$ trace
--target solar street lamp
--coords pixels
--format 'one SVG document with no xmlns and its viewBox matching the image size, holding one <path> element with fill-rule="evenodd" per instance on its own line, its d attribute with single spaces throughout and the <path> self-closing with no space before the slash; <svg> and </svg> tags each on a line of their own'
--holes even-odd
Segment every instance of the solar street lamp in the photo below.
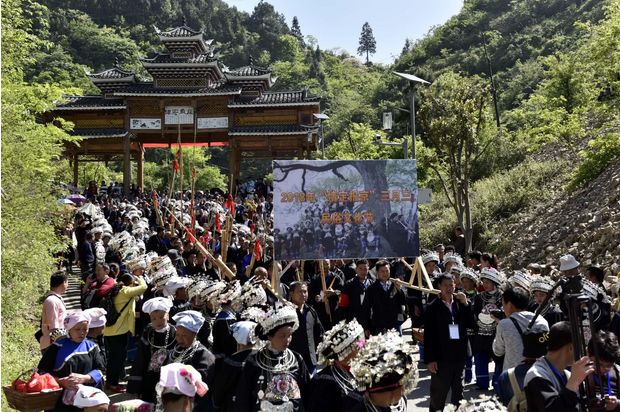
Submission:
<svg viewBox="0 0 620 412">
<path fill-rule="evenodd" d="M 412 136 L 412 151 L 413 149 L 412 157 L 415 161 L 416 157 L 416 148 L 415 141 L 416 137 L 415 132 L 415 100 L 413 88 L 413 84 L 416 83 L 429 84 L 431 83 L 414 75 L 394 71 L 393 73 L 398 76 L 405 79 L 410 82 L 412 87 L 411 98 L 411 104 L 410 113 Z"/>
</svg>

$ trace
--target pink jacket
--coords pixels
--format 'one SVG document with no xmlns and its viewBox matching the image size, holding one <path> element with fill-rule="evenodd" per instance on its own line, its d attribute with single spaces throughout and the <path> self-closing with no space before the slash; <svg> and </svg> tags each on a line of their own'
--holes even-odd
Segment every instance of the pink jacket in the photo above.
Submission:
<svg viewBox="0 0 620 412">
<path fill-rule="evenodd" d="M 67 312 L 62 296 L 50 291 L 43 303 L 41 322 L 41 328 L 43 335 L 40 340 L 40 349 L 43 350 L 51 345 L 50 333 L 55 329 L 60 329 L 64 328 L 64 322 Z"/>
</svg>

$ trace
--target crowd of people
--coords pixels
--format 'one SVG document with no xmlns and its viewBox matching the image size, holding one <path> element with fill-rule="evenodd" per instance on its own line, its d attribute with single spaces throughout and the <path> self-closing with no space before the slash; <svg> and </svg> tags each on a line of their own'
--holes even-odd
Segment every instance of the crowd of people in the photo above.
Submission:
<svg viewBox="0 0 620 412">
<path fill-rule="evenodd" d="M 420 259 L 437 292 L 427 293 L 396 280 L 409 280 L 409 266 L 399 259 L 291 261 L 274 261 L 274 249 L 280 244 L 273 232 L 273 205 L 269 188 L 264 184 L 232 196 L 217 191 L 164 197 L 154 193 L 126 198 L 94 190 L 64 232 L 74 237 L 75 245 L 62 256 L 61 270 L 51 277 L 49 292 L 44 302 L 39 339 L 42 357 L 38 368 L 57 377 L 66 394 L 54 410 L 80 410 L 80 392 L 104 388 L 107 393 L 125 393 L 165 411 L 405 411 L 407 395 L 417 383 L 417 355 L 431 374 L 430 411 L 443 411 L 446 404 L 459 405 L 463 397 L 463 385 L 472 382 L 482 394 L 492 389 L 505 407 L 531 411 L 580 410 L 586 398 L 600 400 L 588 410 L 618 410 L 620 347 L 614 332 L 620 329 L 611 290 L 603 269 L 593 266 L 585 268 L 571 255 L 562 256 L 557 269 L 533 263 L 519 272 L 501 268 L 495 255 L 473 251 L 466 254 L 462 229 L 457 229 L 452 244 L 424 251 Z M 575 330 L 568 322 L 570 309 L 556 283 L 578 277 L 583 270 L 583 294 L 589 300 L 590 335 L 582 358 L 575 361 Z M 71 274 L 78 269 L 82 281 L 81 310 L 68 313 L 63 301 Z M 403 338 L 403 326 L 408 318 L 415 332 L 413 341 Z M 106 405 L 110 401 L 98 392 L 92 396 Z M 126 377 L 125 365 L 132 366 Z"/>
</svg>

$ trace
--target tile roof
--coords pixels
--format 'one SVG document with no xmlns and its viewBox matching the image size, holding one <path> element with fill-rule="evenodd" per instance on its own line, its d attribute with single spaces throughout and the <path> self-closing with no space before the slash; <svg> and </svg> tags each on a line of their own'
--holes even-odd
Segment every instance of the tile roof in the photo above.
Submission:
<svg viewBox="0 0 620 412">
<path fill-rule="evenodd" d="M 203 53 L 191 58 L 175 58 L 169 53 L 158 53 L 155 57 L 149 58 L 141 59 L 142 62 L 147 63 L 157 64 L 176 63 L 181 63 L 198 64 L 211 62 L 218 60 L 210 53 Z"/>
<path fill-rule="evenodd" d="M 316 104 L 320 103 L 321 97 L 308 97 L 306 89 L 300 91 L 272 92 L 267 92 L 258 97 L 252 96 L 240 96 L 228 107 L 235 106 L 258 106 L 281 105 L 301 105 Z"/>
<path fill-rule="evenodd" d="M 164 95 L 180 96 L 183 95 L 199 96 L 218 95 L 236 95 L 241 93 L 241 87 L 221 85 L 217 87 L 207 88 L 160 88 L 154 87 L 153 83 L 141 83 L 132 85 L 113 91 L 112 94 L 116 96 L 149 95 L 155 96 Z"/>
<path fill-rule="evenodd" d="M 104 71 L 97 73 L 93 73 L 88 75 L 91 79 L 96 80 L 120 79 L 125 77 L 132 76 L 136 73 L 132 72 L 128 72 L 117 67 L 112 67 L 114 68 L 104 70 Z"/>
<path fill-rule="evenodd" d="M 308 130 L 298 125 L 262 125 L 258 126 L 237 126 L 229 129 L 229 135 L 270 135 L 307 134 Z"/>
<path fill-rule="evenodd" d="M 271 74 L 272 70 L 268 68 L 264 68 L 252 65 L 247 65 L 249 66 L 244 66 L 226 71 L 226 73 L 235 76 L 261 76 L 267 74 Z"/>
<path fill-rule="evenodd" d="M 54 110 L 88 110 L 111 109 L 124 109 L 127 108 L 123 99 L 115 99 L 113 98 L 107 99 L 102 96 L 65 96 L 66 102 L 61 103 L 56 106 Z"/>
<path fill-rule="evenodd" d="M 123 137 L 127 134 L 127 130 L 123 128 L 96 128 L 94 129 L 75 129 L 69 133 L 74 136 L 79 136 L 85 139 L 108 138 Z"/>
<path fill-rule="evenodd" d="M 163 37 L 192 37 L 197 35 L 202 34 L 202 31 L 198 31 L 194 30 L 186 25 L 182 25 L 182 26 L 171 29 L 167 31 L 162 31 L 158 34 Z"/>
</svg>

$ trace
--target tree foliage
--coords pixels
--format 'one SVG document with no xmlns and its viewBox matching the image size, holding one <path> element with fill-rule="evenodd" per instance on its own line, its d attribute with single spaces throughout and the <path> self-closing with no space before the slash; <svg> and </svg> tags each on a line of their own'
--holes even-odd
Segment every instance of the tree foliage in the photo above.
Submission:
<svg viewBox="0 0 620 412">
<path fill-rule="evenodd" d="M 490 142 L 491 136 L 488 123 L 489 119 L 488 103 L 489 93 L 488 87 L 477 77 L 464 77 L 454 73 L 446 72 L 435 80 L 433 84 L 423 92 L 419 116 L 425 132 L 423 138 L 430 149 L 427 157 L 420 159 L 431 168 L 441 183 L 442 188 L 460 226 L 464 227 L 467 245 L 471 245 L 473 233 L 470 194 L 474 164 L 484 152 Z"/>
<path fill-rule="evenodd" d="M 359 55 L 366 55 L 366 64 L 370 64 L 369 55 L 376 53 L 376 41 L 371 27 L 369 23 L 365 22 L 362 28 L 359 41 L 359 46 L 357 51 Z"/>
<path fill-rule="evenodd" d="M 2 1 L 2 63 L 3 85 L 1 93 L 2 113 L 2 294 L 3 342 L 24 344 L 20 349 L 10 346 L 3 348 L 2 367 L 5 382 L 15 378 L 17 374 L 27 367 L 32 367 L 33 358 L 39 354 L 31 334 L 35 326 L 25 323 L 24 315 L 35 311 L 36 299 L 45 289 L 54 265 L 52 253 L 64 249 L 67 239 L 60 238 L 55 229 L 61 218 L 61 210 L 56 201 L 60 194 L 53 183 L 59 170 L 58 166 L 63 142 L 70 138 L 62 128 L 38 122 L 37 116 L 51 107 L 53 101 L 61 97 L 62 90 L 51 84 L 28 84 L 24 82 L 24 67 L 32 62 L 34 51 L 41 47 L 41 40 L 32 34 L 31 27 L 23 12 L 28 3 L 16 0 Z M 24 333 L 30 338 L 27 342 L 23 342 Z"/>
</svg>

